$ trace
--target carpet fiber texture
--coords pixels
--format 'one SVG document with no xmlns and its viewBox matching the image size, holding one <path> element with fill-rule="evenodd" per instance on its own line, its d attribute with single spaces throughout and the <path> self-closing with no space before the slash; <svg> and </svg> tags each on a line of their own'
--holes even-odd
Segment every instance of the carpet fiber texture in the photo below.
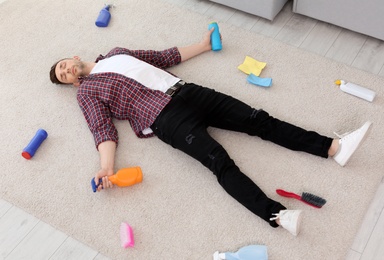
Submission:
<svg viewBox="0 0 384 260">
<path fill-rule="evenodd" d="M 76 89 L 71 87 L 59 87 L 50 83 L 48 73 L 52 64 L 59 59 L 77 55 L 87 62 L 117 46 L 133 49 L 164 49 L 174 46 L 184 46 L 200 41 L 210 20 L 206 17 L 160 1 L 117 0 L 115 9 L 111 9 L 112 19 L 107 28 L 98 28 L 93 24 L 104 2 L 88 0 L 78 1 L 10 0 L 0 4 L 0 25 L 2 61 L 0 67 L 1 102 L 0 157 L 2 168 L 0 197 L 10 202 L 113 259 L 211 259 L 215 251 L 235 251 L 242 246 L 253 244 L 267 245 L 270 259 L 344 259 L 384 172 L 383 128 L 383 93 L 384 79 L 224 23 L 219 23 L 223 39 L 223 51 L 204 54 L 170 69 L 170 71 L 186 81 L 203 85 L 234 96 L 256 108 L 262 108 L 275 117 L 328 136 L 354 130 L 370 119 L 373 123 L 368 137 L 345 167 L 341 167 L 332 160 L 288 150 L 255 137 L 217 129 L 209 129 L 210 133 L 224 146 L 242 170 L 263 189 L 268 196 L 283 203 L 287 208 L 304 210 L 302 231 L 297 238 L 281 228 L 273 228 L 232 199 L 218 184 L 213 174 L 193 159 L 165 144 L 156 138 L 140 139 L 135 136 L 127 121 L 115 121 L 120 139 L 116 157 L 116 169 L 140 165 L 144 176 L 143 183 L 127 188 L 118 188 L 94 194 L 89 183 L 99 167 L 99 156 L 76 100 Z M 247 55 L 267 64 L 260 76 L 273 78 L 273 85 L 269 88 L 263 88 L 247 83 L 245 74 L 237 69 Z M 366 86 L 378 93 L 373 104 L 342 92 L 332 83 L 339 78 Z M 298 193 L 309 192 L 327 199 L 327 204 L 321 209 L 312 208 L 296 200 L 280 197 L 274 191 L 279 188 Z M 46 129 L 48 137 L 30 161 L 21 158 L 21 152 L 39 128 Z M 136 243 L 134 248 L 124 249 L 119 246 L 119 225 L 124 221 L 133 227 Z"/>
</svg>

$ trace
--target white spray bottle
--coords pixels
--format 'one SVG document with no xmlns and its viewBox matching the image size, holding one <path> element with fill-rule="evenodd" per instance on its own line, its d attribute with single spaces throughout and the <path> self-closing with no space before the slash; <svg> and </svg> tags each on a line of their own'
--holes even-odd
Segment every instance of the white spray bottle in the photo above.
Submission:
<svg viewBox="0 0 384 260">
<path fill-rule="evenodd" d="M 336 80 L 335 83 L 340 86 L 340 89 L 345 92 L 358 97 L 366 100 L 372 102 L 376 94 L 375 92 L 371 90 L 355 84 L 351 83 L 347 83 L 343 80 Z"/>
<path fill-rule="evenodd" d="M 232 252 L 220 253 L 217 251 L 214 253 L 213 258 L 215 260 L 256 260 L 254 259 L 261 260 L 268 260 L 267 251 L 267 247 L 263 245 L 249 245 L 239 249 L 237 252 Z"/>
</svg>

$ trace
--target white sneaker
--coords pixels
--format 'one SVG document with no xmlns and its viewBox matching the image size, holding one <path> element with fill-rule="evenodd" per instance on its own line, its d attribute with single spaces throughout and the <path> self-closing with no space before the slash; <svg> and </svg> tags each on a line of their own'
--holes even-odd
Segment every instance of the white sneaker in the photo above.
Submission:
<svg viewBox="0 0 384 260">
<path fill-rule="evenodd" d="M 273 220 L 278 220 L 281 226 L 290 232 L 292 235 L 296 236 L 299 234 L 300 224 L 302 216 L 302 211 L 300 210 L 281 210 L 278 214 L 272 214 L 276 216 L 269 219 L 272 221 Z"/>
<path fill-rule="evenodd" d="M 352 155 L 356 150 L 364 139 L 369 128 L 372 123 L 368 121 L 361 127 L 353 132 L 342 135 L 340 140 L 339 141 L 339 148 L 337 152 L 333 157 L 334 159 L 339 165 L 344 166 L 348 161 Z"/>
</svg>

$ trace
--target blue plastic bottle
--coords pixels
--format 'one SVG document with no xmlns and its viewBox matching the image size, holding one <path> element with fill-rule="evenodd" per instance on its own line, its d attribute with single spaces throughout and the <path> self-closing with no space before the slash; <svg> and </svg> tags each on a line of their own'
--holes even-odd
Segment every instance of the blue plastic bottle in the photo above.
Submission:
<svg viewBox="0 0 384 260">
<path fill-rule="evenodd" d="M 209 23 L 208 30 L 211 30 L 211 28 L 215 28 L 211 35 L 211 42 L 212 50 L 214 51 L 218 51 L 222 49 L 222 43 L 221 41 L 219 28 L 217 23 L 215 22 Z"/>
<path fill-rule="evenodd" d="M 264 260 L 268 260 L 267 249 L 267 247 L 263 245 L 250 245 L 241 248 L 236 252 L 235 253 L 231 252 L 222 253 L 216 252 L 213 256 L 214 260 Z"/>
<path fill-rule="evenodd" d="M 31 159 L 34 155 L 36 151 L 44 140 L 46 139 L 48 135 L 46 131 L 42 129 L 39 129 L 36 133 L 35 135 L 30 142 L 24 149 L 22 153 L 22 156 L 26 159 Z"/>
<path fill-rule="evenodd" d="M 96 26 L 101 27 L 107 27 L 111 18 L 111 13 L 110 15 L 109 8 L 112 6 L 110 5 L 106 5 L 100 12 L 98 17 L 97 18 L 96 23 L 95 21 Z"/>
</svg>

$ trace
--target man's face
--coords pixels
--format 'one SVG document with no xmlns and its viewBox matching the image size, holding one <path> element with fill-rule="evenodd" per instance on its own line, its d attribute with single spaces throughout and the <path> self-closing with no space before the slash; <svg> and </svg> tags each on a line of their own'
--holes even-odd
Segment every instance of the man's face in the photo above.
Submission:
<svg viewBox="0 0 384 260">
<path fill-rule="evenodd" d="M 79 82 L 78 77 L 82 76 L 82 74 L 84 67 L 84 63 L 80 61 L 80 57 L 75 57 L 72 59 L 66 59 L 59 61 L 57 65 L 56 64 L 55 72 L 57 79 L 61 82 L 65 84 L 73 84 L 75 85 Z"/>
</svg>

